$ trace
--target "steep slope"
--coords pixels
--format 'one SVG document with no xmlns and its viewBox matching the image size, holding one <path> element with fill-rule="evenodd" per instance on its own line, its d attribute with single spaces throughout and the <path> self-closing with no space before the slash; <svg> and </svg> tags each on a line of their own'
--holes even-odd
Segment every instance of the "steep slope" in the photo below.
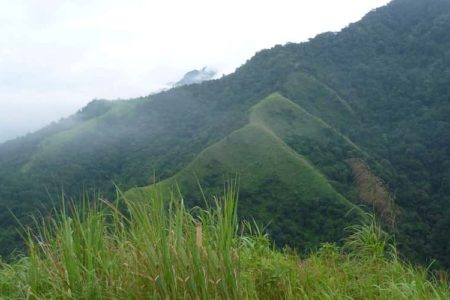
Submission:
<svg viewBox="0 0 450 300">
<path fill-rule="evenodd" d="M 234 174 L 239 174 L 241 199 L 240 206 L 241 213 L 244 218 L 253 218 L 264 225 L 272 222 L 276 225 L 268 227 L 274 240 L 281 245 L 285 244 L 302 249 L 318 246 L 322 242 L 339 239 L 345 236 L 345 228 L 363 219 L 362 211 L 335 190 L 326 177 L 309 162 L 306 158 L 289 147 L 282 139 L 290 137 L 292 133 L 297 134 L 299 139 L 308 139 L 310 146 L 323 138 L 323 134 L 336 135 L 335 139 L 354 156 L 358 155 L 359 149 L 347 139 L 336 132 L 329 133 L 330 127 L 318 118 L 310 114 L 276 92 L 265 98 L 250 110 L 249 123 L 203 151 L 185 168 L 172 177 L 149 187 L 132 189 L 125 195 L 131 199 L 147 199 L 154 189 L 162 189 L 164 195 L 179 189 L 189 205 L 203 205 L 202 195 L 198 184 L 205 188 L 204 193 L 220 195 L 225 181 Z"/>
<path fill-rule="evenodd" d="M 95 101 L 73 116 L 30 135 L 0 145 L 0 229 L 1 249 L 4 255 L 16 245 L 15 222 L 7 209 L 11 209 L 21 219 L 29 212 L 51 203 L 50 197 L 57 198 L 63 190 L 72 197 L 77 197 L 82 189 L 89 190 L 94 187 L 112 195 L 112 179 L 124 189 L 148 185 L 153 173 L 165 180 L 181 173 L 201 152 L 248 124 L 250 109 L 252 126 L 270 128 L 273 134 L 293 151 L 307 160 L 314 170 L 326 179 L 334 191 L 353 203 L 358 203 L 360 192 L 355 189 L 353 173 L 347 159 L 360 158 L 382 186 L 392 192 L 400 211 L 394 231 L 400 250 L 411 259 L 426 262 L 436 258 L 442 266 L 450 267 L 450 241 L 448 234 L 450 227 L 450 55 L 450 2 L 446 0 L 395 0 L 387 6 L 371 12 L 360 21 L 337 33 L 324 33 L 306 43 L 278 46 L 258 53 L 234 73 L 221 79 L 178 88 L 126 102 Z M 260 101 L 276 90 L 290 100 Z M 293 223 L 299 222 L 293 217 L 285 218 Z"/>
<path fill-rule="evenodd" d="M 322 172 L 339 192 L 344 194 L 350 199 L 355 199 L 352 189 L 353 177 L 351 169 L 346 161 L 347 159 L 361 158 L 371 163 L 375 166 L 378 166 L 368 155 L 335 128 L 326 123 L 324 120 L 312 114 L 300 106 L 294 103 L 290 100 L 277 93 L 266 98 L 250 109 L 250 114 L 249 118 L 251 123 L 260 124 L 272 131 L 294 150 L 308 158 L 316 168 Z M 323 102 L 323 106 L 331 106 L 335 103 L 334 95 L 329 93 L 328 89 L 317 89 L 322 96 L 315 95 L 314 102 Z M 342 105 L 336 105 L 333 109 L 338 109 L 336 106 L 342 107 Z M 307 87 L 311 89 L 312 85 Z M 297 101 L 299 104 L 303 101 Z"/>
<path fill-rule="evenodd" d="M 368 14 L 364 19 L 337 34 L 324 34 L 317 37 L 308 44 L 287 46 L 293 48 L 285 52 L 298 54 L 298 68 L 308 70 L 311 75 L 337 92 L 357 113 L 353 119 L 347 119 L 349 126 L 339 129 L 356 143 L 389 168 L 379 173 L 395 195 L 395 202 L 404 209 L 398 223 L 400 250 L 412 257 L 439 257 L 440 261 L 449 267 L 450 240 L 447 235 L 450 228 L 450 192 L 449 188 L 450 156 L 450 75 L 449 71 L 450 61 L 450 37 L 446 34 L 450 27 L 450 2 L 442 0 L 425 1 L 398 0 L 385 7 Z M 294 93 L 281 89 L 290 99 L 296 100 Z M 325 115 L 317 114 L 335 126 Z"/>
</svg>

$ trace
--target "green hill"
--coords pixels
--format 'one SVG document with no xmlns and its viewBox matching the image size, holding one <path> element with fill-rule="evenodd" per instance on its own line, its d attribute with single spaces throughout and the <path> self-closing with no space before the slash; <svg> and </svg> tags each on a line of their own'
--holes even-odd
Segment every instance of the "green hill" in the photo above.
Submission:
<svg viewBox="0 0 450 300">
<path fill-rule="evenodd" d="M 242 216 L 254 218 L 264 224 L 271 219 L 270 232 L 280 245 L 286 242 L 300 248 L 313 246 L 322 241 L 336 241 L 342 237 L 342 227 L 357 220 L 359 209 L 352 209 L 353 214 L 345 215 L 348 209 L 364 203 L 364 211 L 376 211 L 381 202 L 374 196 L 379 195 L 396 201 L 390 214 L 395 221 L 383 225 L 396 236 L 400 253 L 412 260 L 426 264 L 436 259 L 433 268 L 449 268 L 450 231 L 450 72 L 450 2 L 446 0 L 393 0 L 389 5 L 372 11 L 361 20 L 336 33 L 323 33 L 305 43 L 280 45 L 259 52 L 233 73 L 220 79 L 176 88 L 144 97 L 122 101 L 95 100 L 69 118 L 54 123 L 34 133 L 0 145 L 0 248 L 3 256 L 21 245 L 10 210 L 23 222 L 29 222 L 27 216 L 38 209 L 44 213 L 62 194 L 77 200 L 80 193 L 101 190 L 107 199 L 115 195 L 114 181 L 123 191 L 155 184 L 154 174 L 167 187 L 178 181 L 191 205 L 203 203 L 196 189 L 197 184 L 190 174 L 196 173 L 206 192 L 216 193 L 221 189 L 224 178 L 240 173 Z M 381 188 L 382 192 L 372 193 L 371 185 Z M 355 174 L 362 174 L 365 178 L 355 178 Z"/>
<path fill-rule="evenodd" d="M 317 246 L 322 242 L 344 237 L 344 229 L 362 219 L 362 211 L 337 192 L 325 177 L 304 157 L 288 146 L 275 132 L 283 132 L 283 137 L 289 137 L 289 130 L 303 137 L 321 139 L 321 132 L 329 127 L 319 119 L 312 116 L 290 101 L 278 94 L 272 94 L 250 109 L 250 123 L 232 133 L 228 136 L 204 150 L 188 165 L 174 176 L 146 188 L 133 189 L 126 194 L 129 199 L 148 197 L 154 188 L 162 188 L 167 192 L 179 188 L 186 202 L 191 205 L 202 205 L 203 199 L 198 184 L 205 187 L 206 194 L 220 194 L 228 175 L 239 174 L 240 182 L 240 193 L 243 199 L 240 204 L 241 214 L 244 218 L 253 218 L 262 224 L 275 223 L 274 228 L 268 227 L 273 239 L 281 244 L 287 243 L 294 247 L 305 249 Z M 346 142 L 344 138 L 337 136 Z"/>
</svg>

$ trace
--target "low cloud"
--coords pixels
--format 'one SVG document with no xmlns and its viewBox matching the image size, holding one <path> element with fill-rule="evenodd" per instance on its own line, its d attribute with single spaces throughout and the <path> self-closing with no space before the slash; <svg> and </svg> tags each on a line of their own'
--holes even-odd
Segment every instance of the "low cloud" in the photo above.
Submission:
<svg viewBox="0 0 450 300">
<path fill-rule="evenodd" d="M 0 142 L 37 129 L 51 122 L 72 114 L 94 98 L 116 99 L 143 96 L 181 78 L 185 72 L 207 66 L 215 68 L 222 74 L 231 72 L 259 50 L 281 43 L 303 41 L 323 31 L 336 31 L 349 23 L 357 20 L 372 8 L 385 4 L 388 0 L 371 0 L 315 1 L 309 4 L 286 0 L 274 1 L 220 1 L 201 0 L 185 1 L 95 0 L 64 1 L 48 0 L 37 1 L 17 0 L 0 0 Z"/>
</svg>

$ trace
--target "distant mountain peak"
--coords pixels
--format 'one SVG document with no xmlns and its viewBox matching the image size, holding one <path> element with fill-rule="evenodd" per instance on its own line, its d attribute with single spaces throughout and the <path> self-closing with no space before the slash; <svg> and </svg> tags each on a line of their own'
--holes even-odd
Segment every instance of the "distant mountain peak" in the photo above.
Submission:
<svg viewBox="0 0 450 300">
<path fill-rule="evenodd" d="M 173 87 L 177 87 L 185 85 L 201 83 L 201 82 L 213 79 L 216 75 L 218 73 L 214 70 L 205 66 L 203 68 L 199 70 L 195 69 L 188 72 L 178 81 L 173 84 Z"/>
</svg>

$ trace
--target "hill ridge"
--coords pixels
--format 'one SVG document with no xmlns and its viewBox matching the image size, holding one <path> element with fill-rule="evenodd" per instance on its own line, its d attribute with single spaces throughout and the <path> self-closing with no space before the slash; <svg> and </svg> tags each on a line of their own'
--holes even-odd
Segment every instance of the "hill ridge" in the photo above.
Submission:
<svg viewBox="0 0 450 300">
<path fill-rule="evenodd" d="M 230 174 L 238 174 L 240 181 L 240 191 L 248 196 L 241 203 L 244 217 L 254 218 L 258 222 L 267 223 L 274 219 L 280 219 L 285 213 L 276 212 L 281 209 L 298 210 L 298 218 L 306 218 L 303 208 L 320 203 L 327 209 L 333 208 L 341 221 L 334 225 L 334 232 L 339 236 L 344 236 L 344 228 L 350 224 L 350 220 L 364 220 L 364 215 L 361 209 L 341 194 L 329 183 L 329 179 L 306 158 L 288 145 L 260 118 L 254 118 L 257 111 L 261 109 L 266 110 L 267 115 L 271 115 L 270 107 L 263 104 L 282 101 L 293 107 L 300 108 L 278 93 L 273 93 L 258 102 L 250 111 L 249 123 L 231 133 L 221 140 L 206 148 L 191 161 L 188 165 L 173 176 L 148 186 L 129 190 L 124 195 L 129 199 L 136 200 L 148 197 L 154 189 L 164 190 L 168 195 L 170 191 L 179 190 L 186 202 L 192 205 L 202 205 L 202 195 L 198 189 L 198 184 L 206 186 L 205 190 L 207 194 L 220 194 L 221 189 L 210 189 L 209 186 L 220 186 L 220 182 L 224 182 Z M 268 177 L 278 185 L 290 190 L 285 198 L 279 197 L 277 209 L 255 209 L 253 201 L 258 201 L 260 207 L 265 207 L 264 202 L 251 197 L 256 190 L 265 188 L 260 186 L 262 181 L 266 187 L 273 188 L 273 182 L 267 181 Z M 317 236 L 314 242 L 309 242 L 301 238 L 295 241 L 279 237 L 277 231 L 272 231 L 274 238 L 280 245 L 287 243 L 295 247 L 304 248 L 317 247 L 323 239 Z M 325 219 L 331 215 L 325 210 L 317 210 L 314 222 Z M 300 226 L 298 230 L 312 234 L 309 228 Z M 285 235 L 290 237 L 290 230 L 286 230 Z M 307 115 L 311 119 L 318 122 L 313 116 Z M 284 170 L 283 172 L 277 171 L 276 168 Z M 255 199 L 249 202 L 249 198 Z"/>
</svg>

